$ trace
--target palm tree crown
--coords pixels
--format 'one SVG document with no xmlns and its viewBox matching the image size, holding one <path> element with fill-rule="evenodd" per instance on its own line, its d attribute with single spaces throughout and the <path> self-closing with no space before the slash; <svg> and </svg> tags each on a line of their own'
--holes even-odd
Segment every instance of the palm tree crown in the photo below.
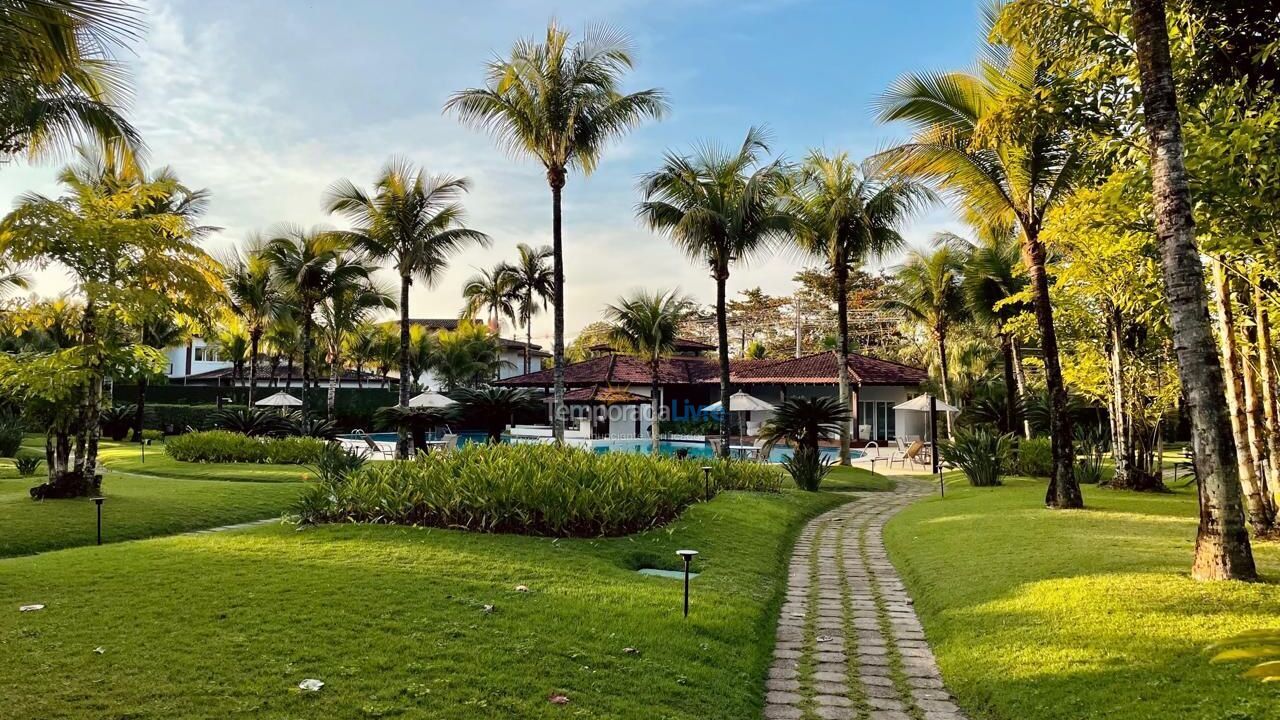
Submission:
<svg viewBox="0 0 1280 720">
<path fill-rule="evenodd" d="M 482 313 L 486 313 L 495 333 L 500 331 L 502 318 L 515 321 L 517 299 L 513 279 L 504 266 L 500 265 L 490 270 L 481 270 L 465 282 L 462 292 L 465 303 L 461 314 L 465 318 L 473 320 Z"/>
<path fill-rule="evenodd" d="M 526 332 L 523 373 L 528 374 L 531 370 L 530 356 L 531 350 L 531 319 L 540 309 L 545 310 L 548 302 L 554 292 L 554 274 L 552 269 L 547 263 L 554 253 L 550 246 L 533 247 L 524 243 L 517 244 L 518 258 L 514 264 L 503 265 L 503 271 L 512 279 L 512 291 L 517 297 L 517 314 Z"/>
<path fill-rule="evenodd" d="M 608 336 L 611 344 L 618 349 L 641 358 L 649 365 L 651 377 L 651 435 L 654 454 L 660 450 L 660 395 L 659 366 L 662 358 L 673 353 L 681 325 L 693 310 L 694 302 L 676 290 L 660 290 L 649 293 L 641 291 L 620 299 L 618 303 L 606 307 L 605 318 L 611 325 Z"/>
</svg>

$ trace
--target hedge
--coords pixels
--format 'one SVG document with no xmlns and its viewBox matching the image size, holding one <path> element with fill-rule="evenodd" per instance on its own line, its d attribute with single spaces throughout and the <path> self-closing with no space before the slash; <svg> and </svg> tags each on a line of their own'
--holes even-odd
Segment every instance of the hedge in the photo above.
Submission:
<svg viewBox="0 0 1280 720">
<path fill-rule="evenodd" d="M 302 464 L 312 464 L 317 461 L 326 444 L 324 440 L 305 437 L 261 438 L 220 430 L 195 432 L 170 438 L 165 444 L 165 452 L 174 459 L 183 462 Z"/>
</svg>

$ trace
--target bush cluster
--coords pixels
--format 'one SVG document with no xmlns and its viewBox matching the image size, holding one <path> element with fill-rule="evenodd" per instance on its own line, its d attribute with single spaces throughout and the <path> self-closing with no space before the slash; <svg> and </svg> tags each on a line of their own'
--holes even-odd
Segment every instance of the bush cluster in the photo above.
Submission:
<svg viewBox="0 0 1280 720">
<path fill-rule="evenodd" d="M 174 459 L 185 462 L 303 464 L 314 464 L 323 453 L 326 441 L 314 438 L 300 437 L 271 438 L 251 437 L 238 433 L 219 430 L 190 433 L 169 438 L 165 444 L 165 452 Z"/>
<path fill-rule="evenodd" d="M 184 433 L 188 427 L 198 431 L 213 429 L 215 413 L 219 410 L 217 405 L 192 405 L 147 403 L 144 409 L 144 428 L 160 430 L 169 434 Z"/>
<path fill-rule="evenodd" d="M 965 474 L 971 485 L 981 487 L 1000 485 L 1001 472 L 1010 464 L 1012 436 L 982 427 L 978 427 L 971 430 L 959 430 L 952 441 L 939 443 L 939 448 L 944 461 L 958 468 Z"/>
<path fill-rule="evenodd" d="M 1051 477 L 1053 470 L 1053 462 L 1050 438 L 1034 437 L 1030 439 L 1023 439 L 1017 442 L 1017 451 L 1011 459 L 1010 470 L 1012 474 L 1030 477 L 1044 478 Z"/>
<path fill-rule="evenodd" d="M 24 424 L 19 417 L 11 415 L 0 415 L 0 456 L 7 457 L 16 457 L 22 442 L 24 429 Z"/>
<path fill-rule="evenodd" d="M 597 453 L 581 449 L 543 445 L 495 445 L 470 444 L 453 453 L 432 455 L 414 461 L 370 464 L 344 477 L 318 484 L 302 496 L 295 510 L 302 522 L 369 522 L 464 528 L 486 532 L 505 532 L 552 536 L 609 536 L 631 533 L 666 523 L 687 506 L 704 498 L 707 491 L 700 462 L 628 453 Z M 710 493 L 726 490 L 779 491 L 782 476 L 778 468 L 760 464 L 712 462 Z"/>
</svg>

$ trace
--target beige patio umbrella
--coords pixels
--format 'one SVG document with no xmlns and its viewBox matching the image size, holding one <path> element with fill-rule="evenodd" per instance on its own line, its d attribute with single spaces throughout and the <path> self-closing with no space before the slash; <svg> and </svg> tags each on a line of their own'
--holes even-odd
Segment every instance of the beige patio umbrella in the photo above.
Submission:
<svg viewBox="0 0 1280 720">
<path fill-rule="evenodd" d="M 432 392 L 424 392 L 410 399 L 408 405 L 412 407 L 442 408 L 451 406 L 457 404 L 457 402 L 440 393 Z"/>
</svg>

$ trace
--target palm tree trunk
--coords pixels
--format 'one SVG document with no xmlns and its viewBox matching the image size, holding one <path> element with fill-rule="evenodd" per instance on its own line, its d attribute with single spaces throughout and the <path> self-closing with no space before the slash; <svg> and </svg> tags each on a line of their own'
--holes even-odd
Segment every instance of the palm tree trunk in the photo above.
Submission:
<svg viewBox="0 0 1280 720">
<path fill-rule="evenodd" d="M 716 312 L 718 357 L 720 373 L 720 401 L 721 405 L 720 432 L 722 440 L 720 447 L 720 456 L 726 459 L 730 456 L 729 439 L 730 392 L 730 378 L 726 297 L 726 285 L 729 274 L 727 268 L 717 267 L 715 272 L 716 288 Z"/>
<path fill-rule="evenodd" d="M 1257 467 L 1249 436 L 1244 397 L 1243 365 L 1239 347 L 1230 285 L 1225 266 L 1225 257 L 1214 258 L 1211 271 L 1213 297 L 1219 328 L 1219 350 L 1222 366 L 1225 370 L 1225 397 L 1236 454 L 1235 459 L 1247 517 L 1257 533 L 1260 523 L 1265 524 Z"/>
<path fill-rule="evenodd" d="M 652 452 L 655 456 L 660 453 L 660 428 L 659 415 L 661 405 L 659 395 L 660 390 L 659 379 L 659 363 L 656 358 L 650 362 L 651 378 L 651 428 Z"/>
<path fill-rule="evenodd" d="M 400 378 L 398 404 L 402 408 L 409 408 L 411 377 L 410 336 L 410 322 L 409 296 L 412 279 L 410 275 L 402 272 L 401 276 L 399 340 L 400 344 L 399 371 Z M 412 434 L 407 426 L 401 425 L 398 430 L 396 457 L 401 460 L 412 458 L 414 450 Z"/>
<path fill-rule="evenodd" d="M 1019 417 L 1018 406 L 1018 397 L 1015 378 L 1014 357 L 1011 337 L 1009 333 L 1002 330 L 997 333 L 1002 355 L 1003 373 L 1003 381 L 1005 386 L 1006 431 L 1012 433 L 1017 425 Z"/>
<path fill-rule="evenodd" d="M 840 407 L 852 418 L 850 377 L 848 366 L 849 344 L 848 311 L 848 267 L 841 263 L 835 267 L 836 294 L 838 318 L 838 333 L 839 355 L 837 359 L 837 371 Z M 839 465 L 850 465 L 850 420 L 840 423 L 839 434 Z"/>
<path fill-rule="evenodd" d="M 1108 308 L 1107 321 L 1109 340 L 1109 370 L 1112 386 L 1112 409 L 1111 413 L 1112 451 L 1114 470 L 1112 484 L 1118 487 L 1131 487 L 1132 469 L 1130 465 L 1130 426 L 1127 417 L 1123 370 L 1124 365 L 1122 316 L 1118 309 L 1113 305 Z"/>
<path fill-rule="evenodd" d="M 1207 316 L 1202 265 L 1195 243 L 1195 232 L 1171 62 L 1164 2 L 1160 0 L 1131 0 L 1145 122 L 1150 141 L 1151 161 L 1157 231 L 1180 376 L 1191 417 L 1193 446 L 1199 482 L 1200 517 L 1191 576 L 1197 579 L 1256 579 L 1257 573 L 1246 528 L 1224 394 L 1224 383 Z"/>
<path fill-rule="evenodd" d="M 940 382 L 944 403 L 950 404 L 948 381 L 949 368 L 946 347 L 946 326 L 939 323 L 934 329 L 936 342 L 938 350 L 941 376 Z M 952 417 L 951 412 L 945 412 L 948 438 L 953 436 Z M 931 442 L 937 443 L 938 438 L 931 438 Z"/>
<path fill-rule="evenodd" d="M 303 311 L 302 338 L 302 358 L 301 415 L 304 422 L 309 418 L 308 397 L 308 390 L 311 383 L 312 329 L 313 322 L 312 317 L 314 307 L 304 307 Z"/>
<path fill-rule="evenodd" d="M 1276 507 L 1268 487 L 1270 482 L 1275 482 L 1267 474 L 1267 454 L 1261 392 L 1258 379 L 1258 373 L 1253 361 L 1256 356 L 1246 351 L 1241 358 L 1241 374 L 1243 382 L 1247 436 L 1257 481 L 1258 505 L 1256 512 L 1250 510 L 1250 520 L 1255 534 L 1264 537 L 1272 535 L 1276 530 Z M 1251 347 L 1257 347 L 1255 327 L 1245 337 L 1252 340 Z"/>
<path fill-rule="evenodd" d="M 295 359 L 293 355 L 290 355 L 287 362 L 286 380 L 285 389 L 290 391 L 294 372 L 294 367 Z"/>
<path fill-rule="evenodd" d="M 260 341 L 262 333 L 262 328 L 256 324 L 250 331 L 250 350 L 248 384 L 247 403 L 247 407 L 252 408 L 254 400 L 254 394 L 257 378 L 257 371 L 259 359 Z"/>
<path fill-rule="evenodd" d="M 1263 402 L 1265 440 L 1268 460 L 1267 477 L 1272 502 L 1280 505 L 1280 432 L 1276 392 L 1276 385 L 1271 346 L 1272 339 L 1269 320 L 1269 314 L 1266 309 L 1262 289 L 1255 284 L 1252 289 L 1252 300 L 1258 336 L 1258 357 L 1259 377 Z"/>
<path fill-rule="evenodd" d="M 1046 383 L 1049 396 L 1050 434 L 1054 469 L 1047 488 L 1045 503 L 1050 508 L 1066 509 L 1083 507 L 1083 499 L 1073 471 L 1074 457 L 1072 420 L 1068 411 L 1068 396 L 1062 376 L 1047 275 L 1045 267 L 1046 257 L 1045 248 L 1038 238 L 1038 228 L 1023 226 L 1022 251 L 1034 299 L 1034 310 L 1040 335 Z"/>
<path fill-rule="evenodd" d="M 91 297 L 86 303 L 81 322 L 81 345 L 87 349 L 88 379 L 80 409 L 80 424 L 76 440 L 76 455 L 74 470 L 79 484 L 74 493 L 82 495 L 88 492 L 93 482 L 96 469 L 98 438 L 100 432 L 99 411 L 101 388 L 100 361 L 94 348 L 97 342 L 97 304 Z"/>
<path fill-rule="evenodd" d="M 564 280 L 562 230 L 562 189 L 565 183 L 565 170 L 561 168 L 548 169 L 548 178 L 551 186 L 553 211 L 553 374 L 553 435 L 556 443 L 563 443 L 565 434 L 564 397 Z"/>
<path fill-rule="evenodd" d="M 1028 396 L 1027 391 L 1027 386 L 1026 373 L 1022 363 L 1021 350 L 1017 342 L 1011 338 L 1012 344 L 1012 354 L 1014 365 L 1014 375 L 1016 382 L 1019 397 L 1025 401 Z M 1033 436 L 1033 432 L 1029 418 L 1024 413 L 1022 417 L 1023 432 L 1026 439 L 1031 439 Z"/>
<path fill-rule="evenodd" d="M 338 343 L 331 343 L 330 350 L 330 370 L 329 383 L 326 401 L 326 418 L 332 421 L 334 418 L 334 412 L 336 401 L 336 394 L 341 364 L 340 361 L 340 352 Z"/>
<path fill-rule="evenodd" d="M 532 296 L 532 292 L 526 292 L 526 307 L 530 308 L 530 312 L 523 317 L 526 330 L 526 342 L 523 360 L 524 362 L 523 373 L 527 375 L 531 372 L 531 323 L 532 309 L 531 311 Z"/>
</svg>

